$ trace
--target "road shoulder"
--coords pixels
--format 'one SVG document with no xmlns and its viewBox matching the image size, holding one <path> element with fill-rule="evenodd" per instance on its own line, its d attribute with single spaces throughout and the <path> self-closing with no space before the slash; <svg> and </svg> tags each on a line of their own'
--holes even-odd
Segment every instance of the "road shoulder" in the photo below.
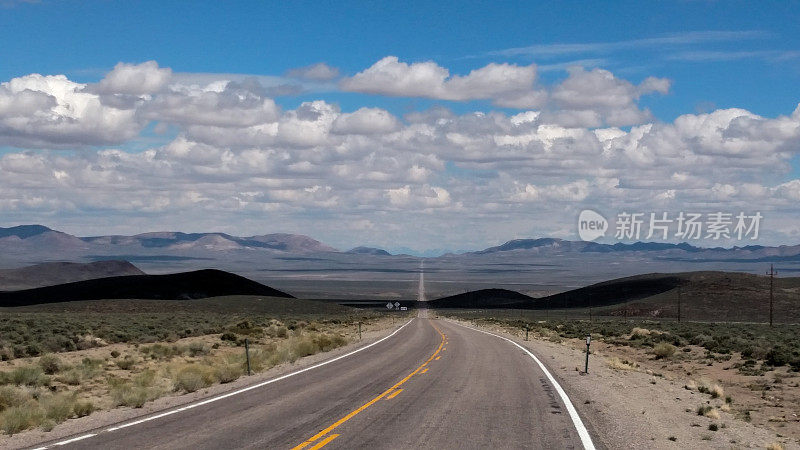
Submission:
<svg viewBox="0 0 800 450">
<path fill-rule="evenodd" d="M 590 356 L 589 374 L 583 374 L 585 352 L 567 345 L 541 340 L 526 341 L 511 330 L 497 326 L 480 326 L 468 321 L 455 321 L 474 328 L 482 329 L 511 339 L 531 351 L 545 364 L 567 393 L 591 434 L 597 448 L 669 449 L 692 448 L 762 448 L 779 441 L 787 448 L 800 448 L 795 444 L 771 432 L 736 419 L 728 413 L 720 411 L 721 417 L 717 419 L 696 415 L 696 408 L 708 402 L 708 396 L 695 391 L 685 389 L 683 380 L 669 379 L 645 372 L 618 370 L 609 367 L 606 357 L 595 355 Z M 717 431 L 710 431 L 709 426 L 713 423 L 719 427 Z"/>
<path fill-rule="evenodd" d="M 12 436 L 0 435 L 0 448 L 17 448 L 36 447 L 57 442 L 62 440 L 119 424 L 137 420 L 229 393 L 333 359 L 370 345 L 388 336 L 407 322 L 399 322 L 395 325 L 377 330 L 365 331 L 361 340 L 330 351 L 304 357 L 292 363 L 285 363 L 271 368 L 263 372 L 248 376 L 244 376 L 231 383 L 218 384 L 187 394 L 175 394 L 162 397 L 147 403 L 141 408 L 122 407 L 110 410 L 98 411 L 86 417 L 71 419 L 57 425 L 49 433 L 39 429 L 29 430 Z"/>
</svg>

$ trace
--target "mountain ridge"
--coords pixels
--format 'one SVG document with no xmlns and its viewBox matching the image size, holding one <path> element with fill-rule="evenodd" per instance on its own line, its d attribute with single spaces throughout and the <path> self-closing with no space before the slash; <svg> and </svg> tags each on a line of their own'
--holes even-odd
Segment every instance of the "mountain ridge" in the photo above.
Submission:
<svg viewBox="0 0 800 450">
<path fill-rule="evenodd" d="M 147 232 L 129 236 L 121 235 L 109 235 L 78 237 L 37 224 L 0 228 L 0 244 L 10 248 L 16 245 L 45 246 L 62 249 L 84 250 L 92 246 L 132 246 L 144 249 L 160 249 L 178 251 L 198 250 L 207 251 L 265 250 L 292 253 L 332 253 L 392 256 L 388 251 L 376 247 L 358 246 L 346 251 L 340 250 L 306 235 L 286 233 L 273 233 L 249 236 L 236 236 L 221 232 L 189 233 L 170 231 Z M 800 245 L 784 245 L 772 246 L 756 245 L 734 246 L 729 248 L 719 247 L 701 247 L 687 243 L 647 242 L 639 241 L 630 243 L 620 242 L 610 244 L 543 237 L 508 240 L 502 244 L 475 251 L 443 254 L 435 257 L 444 257 L 498 254 L 506 252 L 559 253 L 569 252 L 587 253 L 645 252 L 654 254 L 663 252 L 670 257 L 685 255 L 696 257 L 706 255 L 712 258 L 722 258 L 732 254 L 746 256 L 750 258 L 789 257 L 800 255 Z"/>
</svg>

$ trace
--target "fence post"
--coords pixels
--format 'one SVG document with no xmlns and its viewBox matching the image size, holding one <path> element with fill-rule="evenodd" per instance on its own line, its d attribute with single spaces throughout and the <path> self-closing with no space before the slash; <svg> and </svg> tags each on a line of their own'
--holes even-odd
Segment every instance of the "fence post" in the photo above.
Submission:
<svg viewBox="0 0 800 450">
<path fill-rule="evenodd" d="M 586 339 L 586 346 L 585 367 L 585 373 L 588 374 L 588 366 L 590 349 L 591 335 L 589 334 Z"/>
<path fill-rule="evenodd" d="M 251 374 L 251 368 L 249 352 L 249 341 L 246 337 L 245 340 L 245 349 L 246 355 L 247 373 L 249 377 Z"/>
</svg>

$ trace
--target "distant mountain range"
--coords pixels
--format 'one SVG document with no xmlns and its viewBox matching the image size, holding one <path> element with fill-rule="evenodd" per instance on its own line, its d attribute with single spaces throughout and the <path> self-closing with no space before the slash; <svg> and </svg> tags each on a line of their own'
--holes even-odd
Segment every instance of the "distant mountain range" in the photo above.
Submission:
<svg viewBox="0 0 800 450">
<path fill-rule="evenodd" d="M 66 248 L 87 248 L 101 246 L 130 246 L 153 249 L 182 250 L 191 250 L 191 249 L 217 251 L 248 249 L 263 249 L 294 253 L 338 252 L 338 250 L 307 236 L 281 233 L 244 237 L 238 237 L 223 233 L 152 232 L 129 236 L 114 235 L 104 236 L 77 237 L 39 225 L 23 225 L 9 228 L 0 228 L 0 245 L 45 245 Z"/>
<path fill-rule="evenodd" d="M 388 251 L 379 248 L 360 246 L 344 252 L 305 235 L 279 233 L 242 237 L 221 233 L 152 232 L 128 236 L 119 235 L 78 237 L 39 225 L 22 225 L 8 228 L 0 228 L 0 251 L 22 252 L 27 251 L 39 251 L 70 254 L 75 253 L 87 255 L 94 251 L 104 254 L 102 250 L 131 252 L 156 250 L 168 253 L 214 253 L 230 251 L 255 250 L 294 254 L 334 253 L 355 255 L 392 256 Z M 512 253 L 539 254 L 644 252 L 658 258 L 680 260 L 687 258 L 693 261 L 700 259 L 711 261 L 745 260 L 754 261 L 788 261 L 800 260 L 800 245 L 771 247 L 758 245 L 728 248 L 704 248 L 685 243 L 642 242 L 606 244 L 593 242 L 573 241 L 551 238 L 511 240 L 501 245 L 478 251 L 446 256 L 470 256 Z"/>
<path fill-rule="evenodd" d="M 709 248 L 699 247 L 686 243 L 676 243 L 644 242 L 605 244 L 593 242 L 571 241 L 553 238 L 541 238 L 537 239 L 520 239 L 509 241 L 501 245 L 470 253 L 469 254 L 480 255 L 504 252 L 514 252 L 527 251 L 541 253 L 565 253 L 569 252 L 582 253 L 644 252 L 665 252 L 673 255 L 688 254 L 704 254 L 710 257 L 725 255 L 735 255 L 750 258 L 761 258 L 795 256 L 800 255 L 800 245 L 771 247 L 758 245 L 728 248 L 717 247 Z"/>
</svg>

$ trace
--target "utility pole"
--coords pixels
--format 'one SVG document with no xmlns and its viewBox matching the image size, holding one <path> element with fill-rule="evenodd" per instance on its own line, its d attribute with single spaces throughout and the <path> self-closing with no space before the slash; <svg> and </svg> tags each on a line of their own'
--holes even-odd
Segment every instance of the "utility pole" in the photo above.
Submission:
<svg viewBox="0 0 800 450">
<path fill-rule="evenodd" d="M 682 286 L 678 286 L 678 305 L 677 320 L 680 324 L 681 320 L 681 310 L 682 290 Z"/>
<path fill-rule="evenodd" d="M 769 324 L 771 328 L 773 325 L 773 320 L 774 298 L 774 276 L 778 273 L 774 269 L 774 267 L 771 263 L 770 271 L 766 274 L 770 276 L 770 288 L 769 292 L 770 296 L 769 305 Z"/>
</svg>

